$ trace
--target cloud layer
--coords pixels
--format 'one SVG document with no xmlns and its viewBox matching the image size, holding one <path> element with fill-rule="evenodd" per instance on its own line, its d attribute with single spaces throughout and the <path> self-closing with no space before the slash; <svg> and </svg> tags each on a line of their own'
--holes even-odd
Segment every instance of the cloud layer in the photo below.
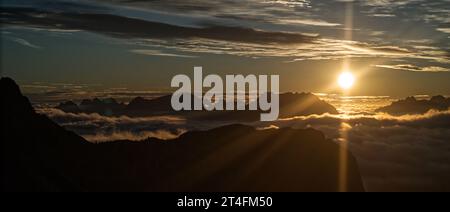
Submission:
<svg viewBox="0 0 450 212">
<path fill-rule="evenodd" d="M 108 117 L 95 114 L 76 114 L 68 113 L 52 108 L 44 108 L 38 110 L 38 112 L 46 115 L 51 119 L 67 129 L 75 132 L 91 142 L 101 142 L 119 140 L 132 140 L 137 141 L 146 139 L 152 137 L 163 139 L 165 140 L 177 137 L 186 131 L 186 120 L 179 118 L 170 116 L 152 117 L 132 118 L 124 116 L 120 117 Z"/>
<path fill-rule="evenodd" d="M 181 39 L 198 38 L 247 43 L 259 43 L 263 44 L 272 43 L 281 44 L 310 43 L 315 37 L 296 33 L 260 31 L 248 28 L 221 26 L 213 26 L 201 28 L 185 27 L 131 18 L 108 14 L 102 14 L 57 13 L 38 10 L 31 8 L 2 8 L 2 11 L 5 15 L 5 24 L 18 24 L 33 27 L 56 28 L 66 30 L 84 30 L 121 38 L 132 38 L 149 39 L 153 38 L 166 39 Z"/>
<path fill-rule="evenodd" d="M 122 39 L 123 43 L 133 45 L 129 52 L 148 56 L 194 58 L 199 57 L 203 54 L 233 55 L 253 58 L 272 57 L 282 58 L 289 62 L 309 60 L 337 60 L 347 58 L 381 58 L 394 61 L 409 61 L 402 64 L 394 66 L 383 64 L 377 67 L 409 71 L 440 72 L 447 71 L 450 63 L 448 45 L 441 44 L 446 38 L 448 20 L 443 20 L 442 2 L 429 3 L 421 0 L 399 1 L 313 1 L 304 0 L 286 1 L 235 1 L 223 0 L 213 2 L 204 0 L 188 1 L 175 0 L 165 1 L 130 1 L 110 0 L 87 2 L 58 1 L 51 3 L 43 0 L 39 0 L 31 4 L 8 3 L 2 10 L 2 23 L 6 26 L 18 26 L 55 31 L 87 31 Z M 342 21 L 343 16 L 332 12 L 334 10 L 344 10 L 349 2 L 353 2 L 355 19 L 367 15 L 362 21 L 374 21 L 374 26 L 386 26 L 378 19 L 404 14 L 404 10 L 411 11 L 407 16 L 396 17 L 394 24 L 400 24 L 404 21 L 413 22 L 426 21 L 415 26 L 425 27 L 431 24 L 438 25 L 433 31 L 435 39 L 426 45 L 406 45 L 411 40 L 400 34 L 401 40 L 392 39 L 398 35 L 392 29 L 352 28 Z M 351 41 L 335 36 L 352 31 L 358 39 Z M 429 65 L 418 65 L 414 68 L 404 67 L 423 62 Z M 430 31 L 421 30 L 426 34 Z M 431 37 L 427 35 L 420 37 Z"/>
<path fill-rule="evenodd" d="M 334 115 L 314 115 L 289 118 L 269 123 L 248 123 L 260 129 L 291 127 L 296 128 L 305 128 L 312 127 L 325 133 L 327 137 L 338 143 L 347 144 L 354 155 L 357 157 L 367 190 L 372 191 L 444 191 L 450 189 L 450 184 L 448 180 L 450 176 L 450 128 L 450 111 L 431 111 L 425 114 L 417 115 L 391 116 L 386 114 Z M 102 142 L 114 140 L 141 140 L 151 137 L 170 139 L 176 137 L 189 130 L 205 130 L 225 125 L 231 123 L 217 122 L 193 122 L 175 117 L 155 117 L 141 118 L 119 117 L 106 117 L 95 114 L 72 114 L 53 109 L 42 109 L 38 112 L 46 114 L 52 119 L 66 128 L 74 131 L 93 142 Z"/>
<path fill-rule="evenodd" d="M 331 115 L 299 117 L 268 124 L 267 127 L 293 127 L 298 128 L 311 127 L 323 131 L 330 138 L 339 143 L 347 142 L 352 153 L 357 157 L 366 187 L 367 191 L 445 191 L 450 189 L 450 184 L 448 180 L 450 176 L 450 138 L 450 111 L 441 112 L 431 111 L 426 114 L 418 115 L 392 116 L 384 114 L 348 116 L 344 115 Z"/>
</svg>

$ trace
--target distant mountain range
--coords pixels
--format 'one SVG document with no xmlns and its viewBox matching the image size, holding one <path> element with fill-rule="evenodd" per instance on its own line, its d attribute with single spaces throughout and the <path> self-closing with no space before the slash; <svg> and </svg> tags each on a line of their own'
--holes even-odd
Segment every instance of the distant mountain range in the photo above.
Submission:
<svg viewBox="0 0 450 212">
<path fill-rule="evenodd" d="M 385 107 L 382 107 L 376 110 L 378 112 L 383 112 L 394 115 L 418 114 L 423 114 L 431 110 L 445 111 L 449 109 L 450 105 L 450 98 L 446 98 L 442 96 L 435 96 L 428 100 L 418 100 L 413 97 L 409 97 L 405 99 L 394 102 L 390 105 Z"/>
<path fill-rule="evenodd" d="M 171 96 L 168 95 L 153 99 L 145 99 L 141 97 L 134 98 L 127 104 L 119 103 L 113 99 L 101 99 L 84 100 L 78 105 L 71 101 L 66 102 L 59 104 L 56 108 L 68 113 L 96 113 L 109 116 L 118 116 L 125 115 L 133 117 L 138 116 L 171 115 L 178 115 L 186 117 L 190 119 L 199 119 L 235 121 L 254 121 L 259 120 L 260 114 L 264 112 L 260 110 L 254 111 L 184 111 L 177 112 L 172 109 L 171 104 Z M 280 95 L 280 118 L 287 118 L 295 116 L 302 116 L 314 114 L 337 114 L 338 112 L 333 106 L 321 100 L 316 96 L 310 93 L 285 93 Z"/>
<path fill-rule="evenodd" d="M 207 131 L 189 132 L 176 139 L 168 141 L 150 139 L 140 142 L 120 141 L 97 144 L 89 143 L 81 137 L 60 127 L 45 116 L 36 113 L 26 97 L 22 95 L 18 86 L 10 78 L 1 78 L 0 89 L 2 104 L 2 190 L 7 191 L 273 191 L 337 191 L 339 187 L 339 156 L 343 154 L 348 157 L 345 189 L 349 191 L 363 191 L 364 189 L 355 158 L 349 152 L 330 140 L 327 140 L 321 132 L 311 129 L 299 130 L 289 129 L 257 130 L 251 127 L 240 125 L 227 126 Z"/>
</svg>

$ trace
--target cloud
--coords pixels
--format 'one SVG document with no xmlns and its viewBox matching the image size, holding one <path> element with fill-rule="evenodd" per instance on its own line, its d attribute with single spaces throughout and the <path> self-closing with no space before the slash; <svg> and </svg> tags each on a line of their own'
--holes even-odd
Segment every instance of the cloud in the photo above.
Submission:
<svg viewBox="0 0 450 212">
<path fill-rule="evenodd" d="M 432 110 L 424 114 L 395 116 L 382 113 L 353 115 L 349 116 L 344 114 L 334 115 L 327 114 L 321 115 L 316 115 L 293 117 L 285 119 L 281 119 L 274 125 L 279 126 L 290 126 L 289 124 L 295 123 L 296 126 L 305 127 L 309 124 L 317 124 L 322 125 L 322 124 L 339 127 L 343 121 L 352 125 L 369 125 L 381 127 L 382 126 L 404 126 L 411 127 L 434 128 L 450 128 L 450 111 L 434 111 Z"/>
<path fill-rule="evenodd" d="M 133 133 L 128 131 L 116 132 L 116 131 L 109 133 L 97 133 L 93 135 L 84 135 L 83 137 L 87 140 L 91 142 L 96 143 L 125 140 L 132 141 L 141 141 L 145 140 L 149 138 L 156 138 L 164 140 L 168 140 L 173 139 L 178 137 L 187 131 L 182 129 L 178 129 L 173 132 L 165 130 L 145 131 Z"/>
<path fill-rule="evenodd" d="M 314 128 L 324 132 L 327 137 L 337 142 L 348 142 L 348 146 L 357 159 L 366 188 L 370 191 L 441 191 L 450 189 L 448 179 L 450 175 L 450 126 L 450 111 L 430 111 L 424 114 L 396 116 L 380 113 L 366 113 L 355 115 L 348 115 L 344 114 L 332 115 L 328 114 L 292 117 L 268 123 L 255 122 L 250 124 L 261 130 L 289 127 L 296 128 Z M 49 108 L 37 110 L 39 112 L 45 114 L 60 125 L 81 135 L 92 142 L 104 142 L 114 140 L 133 140 L 137 141 L 152 137 L 163 139 L 170 139 L 192 130 L 205 130 L 229 124 L 229 123 L 207 121 L 195 122 L 172 116 L 146 117 L 107 117 L 96 114 L 77 114 L 65 113 L 59 110 Z"/>
<path fill-rule="evenodd" d="M 310 7 L 311 5 L 311 4 L 310 0 L 264 0 L 266 1 L 262 1 L 262 3 L 269 4 L 277 4 L 290 7 Z"/>
<path fill-rule="evenodd" d="M 435 66 L 421 67 L 409 64 L 400 64 L 396 65 L 376 65 L 376 67 L 389 69 L 406 71 L 417 72 L 450 72 L 450 69 L 448 68 Z"/>
<path fill-rule="evenodd" d="M 137 141 L 146 139 L 152 137 L 163 139 L 165 140 L 177 137 L 186 131 L 187 124 L 185 119 L 173 116 L 141 117 L 133 118 L 125 116 L 117 117 L 109 117 L 96 114 L 80 114 L 66 113 L 60 110 L 51 108 L 41 108 L 37 110 L 37 112 L 46 115 L 55 122 L 67 129 L 75 132 L 86 139 L 92 142 L 102 142 L 127 139 Z"/>
<path fill-rule="evenodd" d="M 270 31 L 246 27 L 209 24 L 202 24 L 195 26 L 188 26 L 176 25 L 147 20 L 116 15 L 111 13 L 75 12 L 54 12 L 32 8 L 6 7 L 1 9 L 6 14 L 4 18 L 5 25 L 30 27 L 34 29 L 43 29 L 57 31 L 89 31 L 117 38 L 122 38 L 123 42 L 139 45 L 128 51 L 134 53 L 155 56 L 193 58 L 192 54 L 200 53 L 242 56 L 251 58 L 274 57 L 283 57 L 288 62 L 308 60 L 337 60 L 345 58 L 371 58 L 410 59 L 447 64 L 450 63 L 448 52 L 440 47 L 436 49 L 421 49 L 391 45 L 381 40 L 373 42 L 352 41 L 323 37 L 316 33 L 289 32 L 278 30 Z M 305 11 L 309 6 L 294 8 L 287 6 L 280 7 L 280 1 L 261 4 L 253 1 L 255 10 L 264 10 L 263 17 L 248 10 L 250 8 L 239 8 L 240 5 L 248 5 L 238 1 L 222 6 L 206 2 L 200 5 L 200 1 L 157 1 L 148 2 L 138 1 L 127 2 L 119 1 L 111 2 L 121 5 L 125 4 L 154 6 L 166 8 L 170 11 L 186 7 L 193 11 L 205 9 L 209 12 L 214 11 L 214 16 L 231 17 L 239 16 L 262 21 L 269 23 L 286 24 L 290 26 L 305 25 L 316 27 L 335 27 L 341 24 L 326 21 L 312 16 L 309 10 Z M 285 14 L 286 10 L 298 12 L 305 15 L 292 16 Z M 228 13 L 222 13 L 222 7 L 229 7 L 234 8 Z M 383 5 L 382 2 L 373 2 L 368 5 Z M 441 71 L 434 67 L 426 71 Z M 381 31 L 377 30 L 373 35 L 380 35 Z M 323 8 L 319 5 L 318 11 Z M 212 14 L 201 14 L 207 16 Z M 270 10 L 270 14 L 265 14 Z"/>
<path fill-rule="evenodd" d="M 386 32 L 384 31 L 372 31 L 371 33 L 370 31 L 370 36 L 381 36 L 386 34 Z"/>
<path fill-rule="evenodd" d="M 56 89 L 58 87 L 46 85 L 34 84 L 30 84 L 32 85 L 22 85 L 21 88 L 24 89 L 31 89 L 35 90 L 33 89 L 48 91 L 52 91 Z"/>
<path fill-rule="evenodd" d="M 431 111 L 425 114 L 419 115 L 393 116 L 385 114 L 359 115 L 354 116 L 342 115 L 316 115 L 286 119 L 271 123 L 257 124 L 260 128 L 267 128 L 290 127 L 299 128 L 312 127 L 325 133 L 327 137 L 338 143 L 347 142 L 350 149 L 357 159 L 367 191 L 445 191 L 450 189 L 450 184 L 448 180 L 450 176 L 450 138 L 450 111 Z"/>
<path fill-rule="evenodd" d="M 272 15 L 272 11 L 274 13 L 286 15 L 290 13 L 293 15 L 298 14 L 296 10 L 303 8 L 311 8 L 311 0 L 248 0 L 244 1 L 228 0 L 218 0 L 214 1 L 206 0 L 196 0 L 192 1 L 180 0 L 157 0 L 147 1 L 135 0 L 131 1 L 113 0 L 99 0 L 99 2 L 113 3 L 113 4 L 138 8 L 144 8 L 152 10 L 158 10 L 167 12 L 186 13 L 202 13 L 202 15 L 214 16 L 218 17 L 223 16 L 244 17 L 248 15 L 263 17 L 267 17 Z"/>
<path fill-rule="evenodd" d="M 198 38 L 237 42 L 266 44 L 271 43 L 284 44 L 309 43 L 313 41 L 315 37 L 298 33 L 284 32 L 272 32 L 239 27 L 219 26 L 212 26 L 200 28 L 178 26 L 156 22 L 149 21 L 108 14 L 100 14 L 86 13 L 82 14 L 76 13 L 59 13 L 47 12 L 30 8 L 1 8 L 5 13 L 4 24 L 9 25 L 20 25 L 25 26 L 67 30 L 83 30 L 108 35 L 113 37 L 126 38 L 128 39 L 133 38 L 149 39 L 153 38 L 166 39 L 181 39 Z"/>
<path fill-rule="evenodd" d="M 137 54 L 152 56 L 156 56 L 171 57 L 191 58 L 196 58 L 196 56 L 187 55 L 173 54 L 169 53 L 165 53 L 161 51 L 157 50 L 137 49 L 134 49 L 136 50 L 130 50 L 130 52 Z"/>
<path fill-rule="evenodd" d="M 448 17 L 448 12 L 449 14 L 450 10 L 431 10 L 428 12 L 435 13 L 433 14 L 429 14 L 423 15 L 423 19 L 428 23 L 432 23 L 434 22 L 442 24 L 449 24 L 450 22 L 450 17 Z"/>
<path fill-rule="evenodd" d="M 11 40 L 21 45 L 35 49 L 40 49 L 43 47 L 36 45 L 35 45 L 31 43 L 24 39 L 20 38 L 12 38 Z"/>
<path fill-rule="evenodd" d="M 446 52 L 436 51 L 415 51 L 394 46 L 381 46 L 375 44 L 334 39 L 318 38 L 311 43 L 284 45 L 258 44 L 231 42 L 207 39 L 180 39 L 172 40 L 150 39 L 142 39 L 130 41 L 130 44 L 134 44 L 146 47 L 159 48 L 188 53 L 194 53 L 223 54 L 255 58 L 274 57 L 286 58 L 287 61 L 291 62 L 307 60 L 336 60 L 346 58 L 368 58 L 379 57 L 397 59 L 414 59 L 429 60 L 444 63 L 450 63 L 450 61 L 446 55 Z"/>
<path fill-rule="evenodd" d="M 177 0 L 163 1 L 159 0 L 147 1 L 131 1 L 109 0 L 103 0 L 102 2 L 112 3 L 116 5 L 138 8 L 146 8 L 147 11 L 164 11 L 165 13 L 190 15 L 194 16 L 199 15 L 210 18 L 210 22 L 216 22 L 237 20 L 239 22 L 232 22 L 238 24 L 243 21 L 248 21 L 262 23 L 288 25 L 292 26 L 303 25 L 308 26 L 331 27 L 341 26 L 341 23 L 332 23 L 328 21 L 319 19 L 318 17 L 311 15 L 308 9 L 312 8 L 312 1 L 308 0 L 250 0 L 240 1 L 218 0 L 212 2 L 208 0 L 199 0 L 193 1 Z"/>
<path fill-rule="evenodd" d="M 102 99 L 113 98 L 120 102 L 128 102 L 132 99 L 138 96 L 148 99 L 152 99 L 173 93 L 170 89 L 147 90 L 132 90 L 127 88 L 115 87 L 108 88 L 98 84 L 85 84 L 63 83 L 45 83 L 41 82 L 27 83 L 19 83 L 20 87 L 24 94 L 29 97 L 35 107 L 40 107 L 55 106 L 60 103 L 70 100 L 78 103 L 85 99 L 89 99 L 98 98 Z"/>
<path fill-rule="evenodd" d="M 450 28 L 438 28 L 435 30 L 442 32 L 450 34 Z"/>
<path fill-rule="evenodd" d="M 35 107 L 37 112 L 45 115 L 58 124 L 66 129 L 74 132 L 83 137 L 87 140 L 94 143 L 120 140 L 141 141 L 150 138 L 157 138 L 165 140 L 176 138 L 187 131 L 200 130 L 206 130 L 226 125 L 233 124 L 233 122 L 207 121 L 193 121 L 177 116 L 162 116 L 140 117 L 130 117 L 126 116 L 114 117 L 110 117 L 97 114 L 87 114 L 83 113 L 77 114 L 71 113 L 67 113 L 57 109 L 49 107 Z"/>
<path fill-rule="evenodd" d="M 89 1 L 84 1 L 62 0 L 6 0 L 2 0 L 2 7 L 33 7 L 41 9 L 41 10 L 57 12 L 70 12 L 74 13 L 79 12 L 93 13 L 98 12 L 106 12 L 110 11 L 110 8 L 98 4 L 94 4 Z"/>
<path fill-rule="evenodd" d="M 396 7 L 405 5 L 416 2 L 421 2 L 424 0 L 364 0 L 366 1 L 362 1 L 362 4 L 367 6 L 382 7 Z"/>
<path fill-rule="evenodd" d="M 298 24 L 302 25 L 319 26 L 328 27 L 335 26 L 339 26 L 342 24 L 336 23 L 332 23 L 325 21 L 321 20 L 303 19 L 281 19 L 276 23 L 285 24 Z"/>
<path fill-rule="evenodd" d="M 448 180 L 450 176 L 450 146 L 447 141 L 450 139 L 450 129 L 413 128 L 401 126 L 392 126 L 380 128 L 369 126 L 356 126 L 349 131 L 348 136 L 351 151 L 356 155 L 364 180 L 366 187 L 369 191 L 448 191 L 450 184 Z"/>
<path fill-rule="evenodd" d="M 395 15 L 400 10 L 410 7 L 423 6 L 427 5 L 425 0 L 365 0 L 363 1 L 357 1 L 357 3 L 363 7 L 367 7 L 371 9 L 371 11 L 375 13 L 379 12 L 383 14 L 384 15 Z M 382 16 L 380 17 L 384 17 L 386 16 Z"/>
<path fill-rule="evenodd" d="M 219 0 L 215 1 L 203 0 L 188 1 L 182 0 L 172 0 L 164 1 L 160 0 L 144 1 L 101 0 L 93 1 L 68 2 L 66 11 L 64 11 L 65 0 L 59 0 L 55 2 L 51 2 L 43 0 L 39 0 L 34 4 L 5 4 L 5 7 L 13 6 L 16 7 L 31 7 L 48 12 L 55 11 L 59 13 L 67 12 L 69 13 L 96 14 L 94 13 L 109 14 L 120 11 L 121 15 L 127 14 L 131 17 L 138 17 L 150 20 L 157 16 L 165 17 L 165 23 L 183 23 L 188 26 L 215 25 L 224 25 L 243 26 L 247 22 L 257 22 L 259 26 L 264 26 L 260 24 L 287 25 L 298 25 L 328 27 L 333 27 L 341 25 L 341 24 L 319 19 L 317 16 L 313 16 L 308 10 L 312 7 L 310 0 L 251 0 L 239 1 Z M 50 10 L 48 5 L 55 7 Z M 145 13 L 147 15 L 139 15 Z"/>
<path fill-rule="evenodd" d="M 392 14 L 382 14 L 376 13 L 378 14 L 369 14 L 369 16 L 376 17 L 381 17 L 385 18 L 390 17 L 396 17 L 396 15 Z"/>
</svg>

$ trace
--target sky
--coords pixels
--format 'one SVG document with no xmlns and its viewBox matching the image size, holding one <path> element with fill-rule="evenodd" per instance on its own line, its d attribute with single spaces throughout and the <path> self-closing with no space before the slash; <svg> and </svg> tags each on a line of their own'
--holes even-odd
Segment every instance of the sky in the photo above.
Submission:
<svg viewBox="0 0 450 212">
<path fill-rule="evenodd" d="M 280 91 L 303 91 L 319 93 L 334 93 L 341 91 L 335 86 L 338 75 L 345 70 L 351 71 L 357 78 L 355 86 L 350 91 L 350 95 L 383 95 L 396 96 L 450 94 L 450 0 L 429 1 L 425 0 L 254 0 L 154 0 L 150 1 L 134 0 L 55 0 L 2 0 L 1 5 L 1 75 L 12 77 L 23 85 L 34 85 L 38 89 L 57 83 L 138 90 L 169 90 L 172 77 L 178 74 L 193 74 L 193 66 L 203 66 L 204 74 L 280 74 Z"/>
<path fill-rule="evenodd" d="M 450 111 L 430 111 L 426 114 L 395 116 L 377 113 L 375 109 L 389 104 L 396 99 L 417 94 L 426 99 L 433 95 L 450 95 L 450 0 L 214 0 L 89 0 L 1 0 L 0 53 L 1 76 L 9 76 L 18 82 L 25 94 L 35 103 L 37 99 L 43 100 L 34 105 L 38 112 L 45 114 L 60 125 L 94 142 L 125 139 L 140 140 L 150 137 L 170 139 L 190 130 L 204 130 L 228 123 L 183 120 L 178 117 L 110 117 L 97 114 L 73 114 L 54 109 L 52 105 L 64 101 L 98 97 L 102 98 L 113 97 L 124 102 L 137 96 L 152 98 L 171 92 L 170 84 L 172 77 L 178 74 L 192 75 L 194 66 L 202 66 L 204 74 L 280 74 L 280 91 L 313 92 L 337 108 L 341 114 L 333 115 L 328 114 L 289 118 L 267 123 L 255 123 L 260 129 L 275 127 L 314 128 L 324 132 L 327 137 L 339 143 L 346 133 L 350 149 L 357 159 L 367 191 L 400 191 L 449 190 L 450 162 Z M 359 97 L 347 97 L 326 94 L 343 92 L 337 85 L 338 76 L 345 71 L 351 71 L 356 77 L 355 85 L 345 93 Z"/>
</svg>

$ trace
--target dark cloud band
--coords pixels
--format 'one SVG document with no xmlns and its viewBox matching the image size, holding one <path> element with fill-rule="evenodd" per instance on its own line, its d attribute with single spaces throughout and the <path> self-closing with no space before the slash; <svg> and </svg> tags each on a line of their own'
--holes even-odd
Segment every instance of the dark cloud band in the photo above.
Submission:
<svg viewBox="0 0 450 212">
<path fill-rule="evenodd" d="M 264 44 L 284 44 L 311 43 L 318 37 L 298 33 L 262 31 L 249 28 L 222 26 L 211 26 L 202 28 L 186 27 L 148 21 L 109 14 L 77 13 L 58 13 L 42 11 L 30 8 L 2 8 L 2 24 L 11 25 L 18 25 L 43 28 L 52 28 L 68 30 L 83 30 L 102 34 L 115 37 L 126 38 L 157 39 L 176 39 L 199 38 L 225 41 L 236 42 Z"/>
</svg>

